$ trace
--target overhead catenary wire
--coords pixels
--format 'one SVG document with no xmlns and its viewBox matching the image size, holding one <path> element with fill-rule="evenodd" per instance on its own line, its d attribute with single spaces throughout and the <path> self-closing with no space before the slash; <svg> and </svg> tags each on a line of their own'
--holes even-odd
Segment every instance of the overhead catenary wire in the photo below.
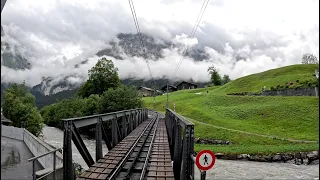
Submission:
<svg viewBox="0 0 320 180">
<path fill-rule="evenodd" d="M 130 7 L 131 11 L 134 21 L 137 32 L 140 42 L 142 49 L 142 54 L 144 54 L 145 53 L 143 40 L 141 34 L 140 28 L 137 17 L 133 2 L 132 0 L 128 0 L 129 2 Z M 154 109 L 155 107 L 155 96 L 157 92 L 156 93 L 155 85 L 155 81 L 153 77 L 149 62 L 147 58 L 147 57 L 145 58 L 148 69 L 151 79 L 153 83 L 154 89 Z"/>
<path fill-rule="evenodd" d="M 194 36 L 197 29 L 200 23 L 207 6 L 209 0 L 204 0 L 204 1 L 201 8 L 196 21 L 195 25 L 194 25 L 192 30 L 189 36 L 190 37 L 187 42 L 187 44 L 184 49 L 182 53 L 182 56 L 175 69 L 171 78 L 172 82 L 173 81 L 181 65 L 183 60 L 184 60 L 184 55 L 187 51 L 190 45 L 191 41 Z M 169 99 L 168 95 L 169 91 L 169 87 L 170 77 L 168 77 L 167 87 L 166 96 L 166 108 L 169 108 L 169 102 L 168 104 Z"/>
<path fill-rule="evenodd" d="M 202 5 L 201 9 L 198 15 L 195 25 L 194 25 L 192 30 L 189 36 L 190 37 L 187 42 L 187 44 L 184 49 L 182 55 L 182 56 L 175 69 L 172 76 L 172 80 L 174 79 L 184 59 L 184 55 L 187 51 L 189 47 L 192 40 L 193 37 L 194 39 L 194 36 L 199 25 L 206 9 L 207 5 L 209 1 L 210 0 L 204 0 L 203 4 Z"/>
</svg>

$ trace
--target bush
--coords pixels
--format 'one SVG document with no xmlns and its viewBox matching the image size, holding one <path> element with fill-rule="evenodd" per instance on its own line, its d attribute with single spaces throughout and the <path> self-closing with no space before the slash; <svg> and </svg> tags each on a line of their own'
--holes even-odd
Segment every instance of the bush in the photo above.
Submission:
<svg viewBox="0 0 320 180">
<path fill-rule="evenodd" d="M 211 87 L 213 87 L 213 84 L 208 84 L 204 86 L 204 88 Z"/>
<path fill-rule="evenodd" d="M 29 93 L 25 84 L 19 85 L 15 84 L 9 88 L 5 91 L 3 107 L 3 115 L 9 119 L 13 122 L 12 124 L 13 126 L 21 128 L 21 127 L 25 128 L 33 134 L 37 136 L 41 133 L 43 120 L 36 107 L 35 106 L 35 97 L 30 93 Z"/>
<path fill-rule="evenodd" d="M 272 85 L 270 88 L 271 90 L 275 90 L 275 89 Z"/>
<path fill-rule="evenodd" d="M 61 119 L 64 119 L 76 117 L 86 116 L 95 114 L 106 113 L 128 109 L 138 108 L 142 107 L 142 100 L 136 88 L 132 87 L 125 86 L 121 86 L 114 89 L 110 88 L 109 90 L 104 92 L 101 96 L 97 95 L 91 95 L 87 98 L 75 97 L 59 101 L 56 103 L 42 108 L 41 113 L 47 125 L 62 128 L 63 126 Z"/>
<path fill-rule="evenodd" d="M 123 110 L 130 109 L 138 108 L 142 107 L 142 100 L 136 88 L 123 85 L 115 89 L 110 89 L 107 91 L 105 91 L 101 97 L 100 109 L 100 113 L 105 113 Z"/>
<path fill-rule="evenodd" d="M 49 106 L 44 107 L 41 111 L 46 123 L 51 126 L 62 128 L 62 124 L 61 119 L 85 116 L 101 113 L 105 113 L 123 110 L 128 109 L 138 108 L 142 107 L 142 100 L 136 88 L 120 85 L 120 81 L 117 72 L 117 68 L 113 65 L 112 61 L 102 58 L 98 62 L 88 73 L 90 79 L 78 90 L 78 97 L 74 97 L 70 99 L 66 99 L 58 102 Z"/>
</svg>

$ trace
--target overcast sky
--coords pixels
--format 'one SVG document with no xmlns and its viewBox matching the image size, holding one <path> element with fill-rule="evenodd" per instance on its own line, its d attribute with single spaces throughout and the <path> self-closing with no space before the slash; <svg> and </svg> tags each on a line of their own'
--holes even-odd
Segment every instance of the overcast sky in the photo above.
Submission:
<svg viewBox="0 0 320 180">
<path fill-rule="evenodd" d="M 312 53 L 319 57 L 319 0 L 211 0 L 208 5 L 192 44 L 202 46 L 210 56 L 209 60 L 201 62 L 196 62 L 189 58 L 185 58 L 177 74 L 177 78 L 184 79 L 192 78 L 197 81 L 203 81 L 210 80 L 206 69 L 212 64 L 219 68 L 221 74 L 229 74 L 232 79 L 278 67 L 300 63 L 303 53 Z M 42 77 L 63 77 L 73 74 L 77 74 L 82 77 L 87 77 L 87 70 L 97 62 L 97 57 L 92 56 L 103 48 L 107 47 L 106 43 L 115 37 L 119 33 L 136 33 L 128 1 L 124 0 L 8 0 L 1 14 L 1 23 L 4 29 L 5 35 L 2 39 L 19 50 L 32 64 L 32 70 L 16 71 L 2 66 L 1 81 L 21 82 L 25 79 L 30 86 L 40 83 Z M 141 31 L 151 36 L 175 43 L 185 43 L 192 29 L 202 5 L 203 1 L 195 0 L 184 1 L 180 0 L 133 0 Z M 130 76 L 141 78 L 148 77 L 148 70 L 144 59 L 126 56 L 125 60 L 119 60 L 111 58 L 119 70 L 120 78 L 126 78 Z M 179 49 L 174 48 L 163 51 L 164 58 L 158 61 L 150 61 L 150 66 L 154 77 L 171 76 L 181 57 Z M 74 65 L 88 58 L 90 59 L 88 63 L 75 70 Z M 81 81 L 74 78 L 71 81 Z"/>
</svg>

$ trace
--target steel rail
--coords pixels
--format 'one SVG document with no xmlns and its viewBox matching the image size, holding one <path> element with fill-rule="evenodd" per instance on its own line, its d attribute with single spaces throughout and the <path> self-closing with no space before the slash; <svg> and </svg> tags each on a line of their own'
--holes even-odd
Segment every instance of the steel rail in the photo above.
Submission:
<svg viewBox="0 0 320 180">
<path fill-rule="evenodd" d="M 157 117 L 157 116 L 156 112 L 154 117 L 148 124 L 144 129 L 140 135 L 136 140 L 135 142 L 126 155 L 122 160 L 115 170 L 113 172 L 108 178 L 109 180 L 110 178 L 110 180 L 115 178 L 115 177 L 121 169 L 126 161 L 127 161 L 128 158 L 132 153 L 136 147 L 142 137 L 146 131 L 150 126 L 152 123 L 153 125 Z M 153 113 L 155 112 L 150 111 Z M 151 127 L 152 129 L 152 126 Z"/>
<path fill-rule="evenodd" d="M 142 141 L 141 147 L 137 153 L 136 157 L 135 155 L 133 162 L 132 160 L 132 163 L 126 173 L 125 179 L 130 179 L 130 177 L 129 176 L 132 169 L 142 150 L 144 145 L 145 145 L 148 138 L 153 128 L 156 128 L 155 129 L 153 135 L 154 136 L 156 131 L 157 125 L 157 123 L 155 127 L 154 126 L 154 124 L 158 122 L 159 117 L 157 116 L 159 116 L 156 112 L 156 120 L 153 124 L 150 130 L 146 136 L 146 137 L 143 142 Z M 149 146 L 148 153 L 148 155 L 151 149 L 149 148 L 153 146 L 150 145 L 152 145 L 152 141 L 151 141 Z M 153 138 L 152 139 L 153 141 Z"/>
<path fill-rule="evenodd" d="M 159 118 L 158 116 L 157 120 L 154 133 L 153 134 L 153 135 L 148 151 L 145 162 L 143 168 L 140 178 L 140 180 L 144 179 L 145 174 L 147 169 L 148 161 L 149 163 L 150 152 L 151 152 L 154 141 L 157 131 L 158 124 L 159 120 Z M 156 115 L 159 116 L 158 114 Z"/>
</svg>

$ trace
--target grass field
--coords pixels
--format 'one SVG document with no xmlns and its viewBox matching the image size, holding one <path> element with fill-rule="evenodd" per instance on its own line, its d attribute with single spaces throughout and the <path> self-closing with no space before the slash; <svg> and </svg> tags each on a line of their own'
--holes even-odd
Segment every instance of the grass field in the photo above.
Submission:
<svg viewBox="0 0 320 180">
<path fill-rule="evenodd" d="M 174 92 L 169 95 L 169 107 L 173 110 L 173 104 L 176 103 L 176 111 L 180 114 L 188 118 L 205 123 L 221 127 L 253 133 L 300 140 L 319 141 L 319 97 L 282 97 L 270 96 L 266 97 L 258 96 L 229 96 L 225 94 L 232 92 L 255 91 L 265 84 L 268 86 L 276 86 L 276 84 L 305 79 L 314 78 L 312 74 L 317 66 L 313 65 L 294 65 L 244 77 L 233 81 L 221 87 L 214 87 L 191 90 L 185 90 Z M 200 150 L 207 147 L 215 152 L 234 153 L 275 152 L 318 150 L 319 148 L 318 143 L 297 143 L 253 135 L 217 128 L 198 123 L 194 121 L 195 127 L 195 137 L 214 139 L 228 140 L 232 142 L 232 145 L 217 145 L 213 146 L 207 145 L 195 145 L 195 150 Z M 166 96 L 157 96 L 155 109 L 164 113 L 165 109 Z M 145 107 L 153 108 L 153 98 L 144 98 Z M 256 81 L 256 83 L 248 85 L 250 81 Z M 259 79 L 264 82 L 262 84 Z"/>
<path fill-rule="evenodd" d="M 275 69 L 273 69 L 263 72 L 243 77 L 232 81 L 219 89 L 216 93 L 220 93 L 224 94 L 238 92 L 255 92 L 260 90 L 264 85 L 269 90 L 271 86 L 275 87 L 278 85 L 283 85 L 288 82 L 293 82 L 295 83 L 297 79 L 301 82 L 307 80 L 314 79 L 314 70 L 319 68 L 319 65 L 313 64 L 300 64 L 298 65 L 293 65 Z"/>
</svg>

